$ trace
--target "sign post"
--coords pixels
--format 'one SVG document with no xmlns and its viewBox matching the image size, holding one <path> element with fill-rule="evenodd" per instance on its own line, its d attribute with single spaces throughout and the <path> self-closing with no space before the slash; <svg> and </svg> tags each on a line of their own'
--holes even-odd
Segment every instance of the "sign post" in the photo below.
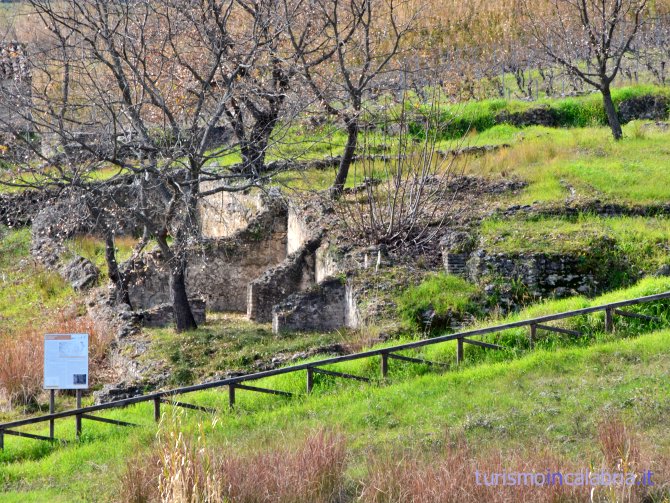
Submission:
<svg viewBox="0 0 670 503">
<path fill-rule="evenodd" d="M 44 340 L 44 389 L 50 390 L 50 397 L 49 410 L 52 415 L 55 411 L 55 390 L 77 390 L 77 408 L 81 408 L 81 390 L 88 389 L 89 383 L 88 340 L 89 334 L 46 334 Z M 53 418 L 50 422 L 50 438 L 54 439 L 54 423 Z M 76 428 L 78 436 L 81 429 L 79 421 Z"/>
</svg>

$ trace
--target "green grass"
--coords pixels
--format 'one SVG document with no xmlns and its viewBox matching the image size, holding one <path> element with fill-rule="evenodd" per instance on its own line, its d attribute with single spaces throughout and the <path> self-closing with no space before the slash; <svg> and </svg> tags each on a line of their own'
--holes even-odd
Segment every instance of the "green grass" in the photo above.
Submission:
<svg viewBox="0 0 670 503">
<path fill-rule="evenodd" d="M 547 107 L 555 112 L 559 127 L 581 128 L 590 126 L 607 125 L 601 93 L 593 93 L 585 96 L 559 99 L 545 98 L 532 102 L 517 100 L 492 99 L 440 106 L 441 116 L 439 122 L 440 134 L 445 138 L 458 138 L 472 131 L 482 132 L 496 125 L 496 116 L 503 112 L 515 113 L 520 112 L 541 106 Z M 648 94 L 668 96 L 668 89 L 655 86 L 646 85 L 616 88 L 612 92 L 612 97 L 616 107 L 623 100 Z M 418 106 L 425 116 L 430 114 L 432 106 Z M 417 133 L 423 128 L 418 124 L 414 127 Z"/>
<path fill-rule="evenodd" d="M 660 266 L 670 263 L 666 252 L 670 244 L 670 219 L 666 217 L 603 217 L 585 214 L 579 214 L 576 218 L 558 217 L 544 217 L 529 219 L 489 219 L 484 221 L 480 228 L 481 246 L 491 253 L 539 253 L 558 254 L 567 253 L 582 256 L 597 256 L 600 260 L 603 253 L 611 258 L 618 256 L 627 263 L 635 271 L 655 272 Z"/>
<path fill-rule="evenodd" d="M 98 237 L 90 235 L 81 235 L 73 238 L 66 242 L 66 247 L 71 254 L 79 255 L 91 261 L 101 272 L 101 276 L 103 280 L 107 277 L 107 265 L 105 255 L 105 244 L 104 240 Z M 119 264 L 131 257 L 133 249 L 138 240 L 130 236 L 120 236 L 115 239 L 116 259 Z"/>
<path fill-rule="evenodd" d="M 570 197 L 576 202 L 596 199 L 606 202 L 643 205 L 660 203 L 670 198 L 670 132 L 652 128 L 642 129 L 641 122 L 634 122 L 624 128 L 625 139 L 615 143 L 606 127 L 594 127 L 574 129 L 556 129 L 541 127 L 527 127 L 514 134 L 512 147 L 475 159 L 470 159 L 465 168 L 466 173 L 479 176 L 500 177 L 513 177 L 527 181 L 529 185 L 520 195 L 509 198 L 507 204 L 558 203 Z"/>
<path fill-rule="evenodd" d="M 346 331 L 330 333 L 286 333 L 279 336 L 274 335 L 270 325 L 251 322 L 241 315 L 218 315 L 210 313 L 208 323 L 197 330 L 186 333 L 176 333 L 173 328 L 150 329 L 145 330 L 151 341 L 150 349 L 143 357 L 151 361 L 163 361 L 170 375 L 170 385 L 181 385 L 199 382 L 226 371 L 252 372 L 257 364 L 267 364 L 280 354 L 289 357 L 296 353 L 318 347 L 347 342 Z"/>
<path fill-rule="evenodd" d="M 390 385 L 373 386 L 320 380 L 315 395 L 289 400 L 241 392 L 236 413 L 219 413 L 215 419 L 199 413 L 179 413 L 181 428 L 187 435 L 206 436 L 208 444 L 244 449 L 289 442 L 318 427 L 335 428 L 348 436 L 354 473 L 364 465 L 367 449 L 383 449 L 389 446 L 429 447 L 444 438 L 444 430 L 463 435 L 478 448 L 515 448 L 527 442 L 541 443 L 584 463 L 596 456 L 595 425 L 605 416 L 621 416 L 634 425 L 657 450 L 667 453 L 670 447 L 667 429 L 670 425 L 670 381 L 666 380 L 670 367 L 670 331 L 664 330 L 655 334 L 583 348 L 539 351 L 513 362 L 485 364 L 442 375 L 432 373 L 411 377 L 401 371 L 405 364 L 392 363 Z M 30 440 L 11 437 L 0 457 L 0 483 L 8 501 L 39 501 L 40 497 L 59 494 L 67 501 L 113 501 L 125 458 L 132 454 L 141 455 L 151 444 L 155 429 L 151 422 L 151 407 L 144 404 L 104 414 L 146 425 L 137 429 L 122 429 L 85 421 L 83 441 L 66 447 L 52 447 Z M 304 387 L 304 376 L 286 376 L 267 380 L 260 384 L 298 392 Z M 188 401 L 225 408 L 226 394 L 214 390 L 189 396 Z M 73 426 L 69 421 L 59 421 L 56 434 L 71 439 Z M 349 364 L 348 370 L 362 371 L 368 364 Z"/>
<path fill-rule="evenodd" d="M 478 292 L 478 288 L 459 277 L 442 273 L 429 274 L 420 284 L 406 288 L 398 298 L 398 314 L 405 322 L 411 325 L 421 325 L 423 313 L 432 309 L 436 318 L 443 318 L 448 316 L 452 313 L 459 315 L 476 311 L 476 305 L 474 298 Z"/>
<path fill-rule="evenodd" d="M 12 334 L 27 326 L 39 323 L 41 319 L 48 319 L 47 312 L 72 304 L 75 300 L 74 291 L 60 276 L 57 272 L 45 270 L 30 256 L 30 229 L 9 230 L 5 228 L 0 228 L 0 334 Z"/>
</svg>

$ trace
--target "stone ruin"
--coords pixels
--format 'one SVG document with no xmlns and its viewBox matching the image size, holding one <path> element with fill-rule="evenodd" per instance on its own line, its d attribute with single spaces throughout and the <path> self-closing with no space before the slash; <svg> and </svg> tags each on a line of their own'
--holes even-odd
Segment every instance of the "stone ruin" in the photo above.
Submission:
<svg viewBox="0 0 670 503">
<path fill-rule="evenodd" d="M 335 254 L 318 226 L 311 225 L 298 208 L 291 206 L 279 196 L 222 193 L 208 198 L 200 205 L 202 238 L 190 248 L 186 278 L 187 290 L 190 298 L 203 300 L 209 311 L 246 313 L 249 319 L 262 323 L 272 323 L 275 333 L 286 331 L 327 331 L 346 326 L 355 327 L 357 318 L 353 289 L 340 279 L 331 282 L 332 276 L 346 272 L 346 268 Z M 159 250 L 144 254 L 132 263 L 124 264 L 130 280 L 129 294 L 133 307 L 146 313 L 170 302 L 169 275 L 162 262 Z M 161 324 L 152 317 L 152 325 Z M 164 323 L 171 321 L 169 317 L 164 317 Z"/>
</svg>

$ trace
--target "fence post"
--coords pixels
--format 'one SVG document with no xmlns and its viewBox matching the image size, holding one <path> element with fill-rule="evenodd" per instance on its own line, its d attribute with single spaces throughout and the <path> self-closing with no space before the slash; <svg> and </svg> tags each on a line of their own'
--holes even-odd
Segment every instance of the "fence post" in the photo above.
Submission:
<svg viewBox="0 0 670 503">
<path fill-rule="evenodd" d="M 536 334 L 537 328 L 536 324 L 532 324 L 530 325 L 529 344 L 530 348 L 533 349 L 536 337 Z"/>
<path fill-rule="evenodd" d="M 605 311 L 605 328 L 607 332 L 613 332 L 614 330 L 613 317 L 613 312 L 612 308 L 606 308 Z"/>
<path fill-rule="evenodd" d="M 307 367 L 307 372 L 306 389 L 308 394 L 312 392 L 313 386 L 313 372 L 312 368 Z"/>
<path fill-rule="evenodd" d="M 50 392 L 49 413 L 51 414 L 55 413 L 55 390 L 51 388 Z M 50 438 L 53 439 L 54 437 L 55 422 L 54 419 L 50 419 L 49 424 Z"/>
<path fill-rule="evenodd" d="M 456 363 L 459 364 L 463 361 L 463 338 L 461 337 L 457 339 L 457 354 Z"/>
<path fill-rule="evenodd" d="M 229 388 L 229 405 L 231 409 L 234 408 L 235 402 L 235 385 L 230 383 Z"/>
<path fill-rule="evenodd" d="M 381 370 L 382 378 L 386 378 L 388 373 L 388 353 L 381 353 Z"/>
<path fill-rule="evenodd" d="M 77 414 L 75 417 L 76 435 L 76 439 L 80 439 L 82 431 L 82 419 L 81 414 Z M 76 391 L 76 408 L 79 409 L 81 408 L 82 391 L 78 388 Z"/>
<path fill-rule="evenodd" d="M 155 422 L 159 422 L 161 417 L 160 406 L 161 401 L 161 397 L 154 397 L 153 402 L 154 400 L 154 418 Z"/>
<path fill-rule="evenodd" d="M 0 428 L 0 451 L 4 450 L 4 430 L 1 430 Z"/>
</svg>

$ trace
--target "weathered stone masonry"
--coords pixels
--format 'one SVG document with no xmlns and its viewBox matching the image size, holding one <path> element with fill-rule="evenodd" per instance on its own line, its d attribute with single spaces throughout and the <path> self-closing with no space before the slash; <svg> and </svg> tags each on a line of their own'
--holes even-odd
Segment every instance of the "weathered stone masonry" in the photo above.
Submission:
<svg viewBox="0 0 670 503">
<path fill-rule="evenodd" d="M 228 238 L 216 239 L 204 239 L 194 246 L 190 253 L 186 282 L 189 296 L 201 298 L 206 301 L 208 309 L 216 311 L 228 311 L 247 312 L 247 285 L 252 280 L 283 261 L 286 257 L 286 249 L 287 229 L 286 210 L 279 205 L 275 205 L 253 219 L 248 227 Z M 160 257 L 160 253 L 156 251 L 145 255 L 137 261 L 129 266 L 130 278 L 130 294 L 131 302 L 136 309 L 146 309 L 170 302 L 169 275 Z"/>
</svg>

